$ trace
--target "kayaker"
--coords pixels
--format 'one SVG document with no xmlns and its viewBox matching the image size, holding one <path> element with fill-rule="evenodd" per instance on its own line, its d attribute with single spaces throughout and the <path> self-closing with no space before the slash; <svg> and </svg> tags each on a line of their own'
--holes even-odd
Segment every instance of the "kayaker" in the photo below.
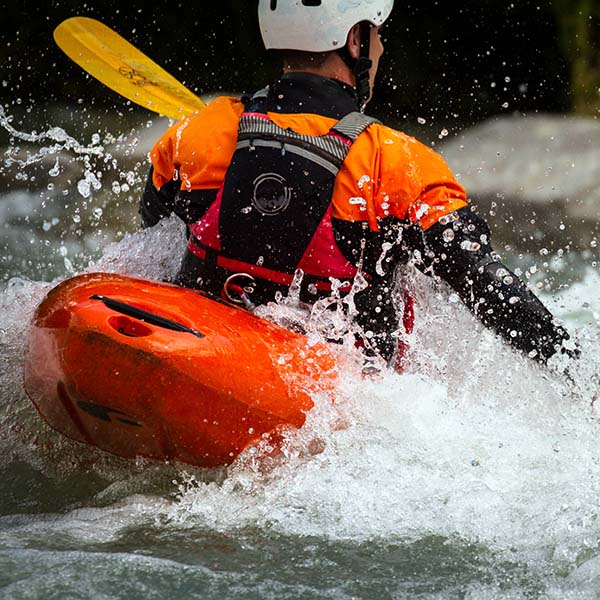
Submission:
<svg viewBox="0 0 600 600">
<path fill-rule="evenodd" d="M 318 0 L 259 0 L 259 22 L 266 49 L 281 53 L 283 76 L 261 91 L 244 98 L 219 97 L 201 111 L 173 126 L 156 144 L 151 154 L 152 166 L 140 209 L 144 226 L 150 226 L 174 212 L 188 225 L 188 244 L 176 282 L 249 304 L 271 302 L 279 291 L 285 295 L 296 274 L 301 274 L 300 299 L 311 304 L 320 298 L 352 292 L 365 346 L 390 361 L 397 355 L 399 330 L 411 327 L 409 309 L 400 324 L 394 305 L 394 273 L 398 265 L 411 262 L 420 270 L 447 282 L 476 316 L 511 345 L 543 363 L 558 351 L 569 352 L 562 344 L 569 336 L 527 286 L 500 261 L 490 245 L 490 230 L 442 158 L 430 148 L 364 114 L 383 51 L 382 27 L 392 11 L 393 0 L 322 1 Z M 243 292 L 253 280 L 251 297 Z"/>
</svg>

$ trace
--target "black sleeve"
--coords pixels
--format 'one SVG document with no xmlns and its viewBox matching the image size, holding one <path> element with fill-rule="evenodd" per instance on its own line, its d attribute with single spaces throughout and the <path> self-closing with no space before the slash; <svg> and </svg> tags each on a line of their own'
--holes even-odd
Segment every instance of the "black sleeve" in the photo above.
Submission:
<svg viewBox="0 0 600 600">
<path fill-rule="evenodd" d="M 144 192 L 140 203 L 139 212 L 141 216 L 143 227 L 150 227 L 156 224 L 162 219 L 174 213 L 188 225 L 197 221 L 202 217 L 216 198 L 218 190 L 213 189 L 184 191 L 180 190 L 181 184 L 180 179 L 172 179 L 158 190 L 153 183 L 153 169 L 151 167 Z"/>
<path fill-rule="evenodd" d="M 168 216 L 174 211 L 175 199 L 181 183 L 175 179 L 171 180 L 159 190 L 153 186 L 153 167 L 151 167 L 149 173 L 144 191 L 140 202 L 139 211 L 144 228 L 154 226 L 162 219 Z"/>
<path fill-rule="evenodd" d="M 493 329 L 511 345 L 543 363 L 562 347 L 562 342 L 569 339 L 567 332 L 555 322 L 552 315 L 522 281 L 501 262 L 490 246 L 490 231 L 486 222 L 470 206 L 459 210 L 423 232 L 423 240 L 421 269 L 438 276 L 449 284 L 458 294 L 469 309 L 487 326 Z"/>
<path fill-rule="evenodd" d="M 395 357 L 398 347 L 397 333 L 401 326 L 397 311 L 403 300 L 402 294 L 396 288 L 394 281 L 395 268 L 398 262 L 406 262 L 407 250 L 398 248 L 398 241 L 401 237 L 402 223 L 395 219 L 387 219 L 382 222 L 380 232 L 371 231 L 366 222 L 350 222 L 333 218 L 332 223 L 337 246 L 349 262 L 356 266 L 362 261 L 364 272 L 368 273 L 368 287 L 356 295 L 354 300 L 357 311 L 356 321 L 365 335 L 365 351 L 368 356 L 370 350 L 376 352 L 389 362 Z M 396 255 L 399 250 L 403 260 Z"/>
</svg>

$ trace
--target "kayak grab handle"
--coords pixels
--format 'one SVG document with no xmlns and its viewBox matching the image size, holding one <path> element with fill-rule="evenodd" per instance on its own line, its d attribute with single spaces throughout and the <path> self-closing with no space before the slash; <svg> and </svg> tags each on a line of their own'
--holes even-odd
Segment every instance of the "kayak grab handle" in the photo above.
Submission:
<svg viewBox="0 0 600 600">
<path fill-rule="evenodd" d="M 95 294 L 89 297 L 90 299 L 99 300 L 105 304 L 110 309 L 130 317 L 140 320 L 149 324 L 164 328 L 169 330 L 193 334 L 195 336 L 201 338 L 206 337 L 202 333 L 175 321 L 154 314 L 150 312 L 120 301 L 107 297 Z"/>
</svg>

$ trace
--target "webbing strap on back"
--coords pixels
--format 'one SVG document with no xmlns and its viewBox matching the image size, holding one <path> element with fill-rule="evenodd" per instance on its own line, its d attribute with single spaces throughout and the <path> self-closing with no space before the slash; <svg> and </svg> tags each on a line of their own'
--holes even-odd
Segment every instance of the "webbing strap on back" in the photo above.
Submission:
<svg viewBox="0 0 600 600">
<path fill-rule="evenodd" d="M 264 138 L 278 140 L 280 148 L 282 143 L 288 143 L 301 146 L 309 150 L 320 152 L 326 158 L 334 163 L 339 169 L 348 151 L 348 146 L 341 140 L 332 135 L 314 136 L 300 134 L 290 129 L 283 129 L 269 119 L 255 114 L 242 114 L 239 122 L 238 135 L 238 148 L 243 147 L 245 141 Z"/>
<path fill-rule="evenodd" d="M 248 140 L 264 137 L 278 140 L 281 143 L 289 142 L 294 145 L 303 147 L 307 150 L 319 152 L 323 157 L 331 161 L 339 168 L 347 155 L 350 146 L 345 141 L 332 134 L 336 134 L 353 143 L 371 124 L 380 122 L 359 112 L 353 112 L 342 118 L 326 135 L 316 136 L 301 134 L 289 129 L 283 129 L 266 116 L 254 113 L 244 113 L 240 118 L 238 130 L 238 149 L 249 145 Z"/>
<path fill-rule="evenodd" d="M 378 124 L 381 122 L 376 119 L 359 112 L 352 112 L 341 119 L 331 130 L 347 138 L 353 142 L 371 125 L 376 123 Z"/>
</svg>

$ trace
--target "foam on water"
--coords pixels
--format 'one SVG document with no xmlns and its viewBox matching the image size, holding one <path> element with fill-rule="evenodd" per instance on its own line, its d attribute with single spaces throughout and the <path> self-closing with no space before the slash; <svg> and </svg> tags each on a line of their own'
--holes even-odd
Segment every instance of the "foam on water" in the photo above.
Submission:
<svg viewBox="0 0 600 600">
<path fill-rule="evenodd" d="M 422 315 L 413 338 L 412 366 L 407 374 L 386 373 L 378 379 L 364 380 L 350 372 L 334 406 L 319 401 L 303 430 L 290 434 L 283 458 L 267 464 L 242 456 L 223 482 L 205 482 L 193 477 L 181 487 L 180 499 L 168 512 L 169 521 L 176 527 L 208 527 L 224 531 L 256 526 L 294 535 L 320 535 L 332 539 L 383 539 L 416 540 L 431 536 L 482 544 L 507 560 L 525 561 L 533 569 L 578 569 L 589 558 L 594 578 L 600 576 L 595 567 L 600 535 L 599 508 L 600 466 L 597 448 L 599 422 L 592 403 L 600 389 L 596 375 L 600 348 L 597 323 L 587 320 L 585 332 L 568 322 L 584 353 L 577 363 L 558 356 L 547 370 L 512 352 L 476 322 L 463 307 L 447 302 L 447 291 L 417 281 L 417 314 Z M 562 307 L 565 318 L 587 301 L 594 305 L 600 287 L 597 273 L 592 272 L 582 285 L 548 302 Z M 321 452 L 306 452 L 312 446 Z"/>
<path fill-rule="evenodd" d="M 399 374 L 388 371 L 375 378 L 362 379 L 350 365 L 342 375 L 343 383 L 334 405 L 319 397 L 303 430 L 289 432 L 281 454 L 267 458 L 247 453 L 220 476 L 185 468 L 175 488 L 158 497 L 137 494 L 126 473 L 141 473 L 147 466 L 100 459 L 89 466 L 98 453 L 62 439 L 41 424 L 23 393 L 20 376 L 27 326 L 34 309 L 52 284 L 13 278 L 0 294 L 2 450 L 10 461 L 24 460 L 62 477 L 85 466 L 100 471 L 122 490 L 97 494 L 98 507 L 70 510 L 61 516 L 2 518 L 7 547 L 16 548 L 41 537 L 103 543 L 120 538 L 131 526 L 158 526 L 172 532 L 200 529 L 229 533 L 254 528 L 284 535 L 360 542 L 377 539 L 410 543 L 437 536 L 453 544 L 479 544 L 503 560 L 525 563 L 532 572 L 546 573 L 548 597 L 566 598 L 566 582 L 592 594 L 600 577 L 600 506 L 600 466 L 597 441 L 600 424 L 591 403 L 599 389 L 596 375 L 600 349 L 597 317 L 600 275 L 591 269 L 584 281 L 546 300 L 565 321 L 582 347 L 583 357 L 577 362 L 556 358 L 547 370 L 514 353 L 480 325 L 460 304 L 450 301 L 449 291 L 420 275 L 409 275 L 415 294 L 417 319 L 407 373 Z M 109 246 L 100 259 L 86 269 L 119 272 L 157 279 L 169 278 L 177 269 L 184 238 L 182 228 L 173 220 Z M 475 586 L 471 597 L 498 597 L 498 587 Z"/>
<path fill-rule="evenodd" d="M 580 361 L 553 360 L 548 370 L 509 350 L 488 331 L 481 327 L 461 305 L 448 301 L 448 291 L 417 275 L 413 279 L 418 315 L 409 370 L 404 375 L 388 372 L 375 379 L 362 379 L 353 372 L 347 373 L 334 406 L 319 397 L 303 431 L 289 433 L 282 456 L 272 459 L 243 456 L 229 469 L 225 478 L 206 477 L 191 470 L 180 485 L 179 498 L 154 504 L 146 517 L 176 530 L 203 527 L 225 532 L 251 527 L 271 529 L 284 534 L 358 540 L 377 539 L 417 540 L 432 536 L 481 544 L 511 560 L 525 561 L 533 568 L 574 569 L 573 578 L 600 577 L 596 556 L 600 533 L 598 501 L 600 470 L 597 447 L 599 421 L 591 404 L 599 388 L 595 377 L 599 355 L 596 299 L 600 290 L 600 275 L 591 269 L 583 282 L 545 299 L 566 322 L 584 351 Z M 182 233 L 173 221 L 148 232 L 133 235 L 106 250 L 103 258 L 89 269 L 115 270 L 159 279 L 175 271 Z M 147 260 L 149 249 L 161 250 L 155 263 Z M 48 286 L 41 286 L 33 305 Z M 133 506 L 145 500 L 131 499 Z"/>
</svg>

